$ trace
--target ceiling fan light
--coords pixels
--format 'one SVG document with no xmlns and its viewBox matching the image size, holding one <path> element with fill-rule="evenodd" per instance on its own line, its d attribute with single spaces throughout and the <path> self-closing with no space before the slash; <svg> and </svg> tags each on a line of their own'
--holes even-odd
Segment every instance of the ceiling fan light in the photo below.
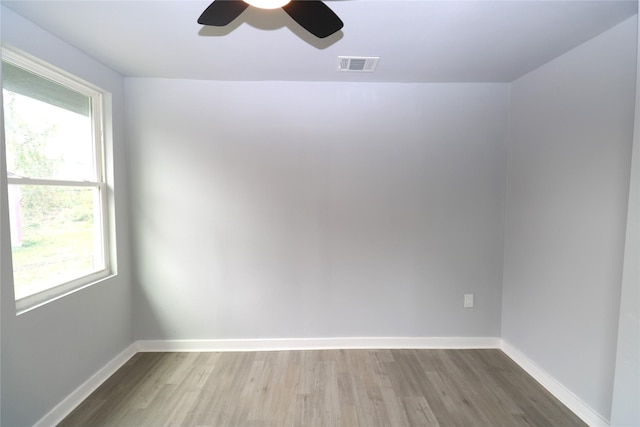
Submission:
<svg viewBox="0 0 640 427">
<path fill-rule="evenodd" d="M 288 4 L 292 0 L 243 0 L 247 3 L 252 6 L 263 9 L 275 9 L 280 8 Z"/>
</svg>

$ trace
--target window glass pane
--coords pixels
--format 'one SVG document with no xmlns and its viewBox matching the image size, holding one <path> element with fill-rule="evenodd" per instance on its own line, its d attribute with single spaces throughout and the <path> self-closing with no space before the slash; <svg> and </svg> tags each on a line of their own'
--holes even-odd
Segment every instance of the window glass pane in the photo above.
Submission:
<svg viewBox="0 0 640 427">
<path fill-rule="evenodd" d="M 91 117 L 72 111 L 68 109 L 5 89 L 3 90 L 5 119 L 5 134 L 7 154 L 7 169 L 10 175 L 34 178 L 84 180 L 96 181 L 93 135 Z M 79 93 L 89 102 L 90 98 Z"/>
<path fill-rule="evenodd" d="M 100 216 L 100 189 L 93 187 L 75 187 L 24 185 L 9 185 L 9 196 L 15 293 L 17 300 L 52 287 L 104 269 L 104 262 Z"/>
</svg>

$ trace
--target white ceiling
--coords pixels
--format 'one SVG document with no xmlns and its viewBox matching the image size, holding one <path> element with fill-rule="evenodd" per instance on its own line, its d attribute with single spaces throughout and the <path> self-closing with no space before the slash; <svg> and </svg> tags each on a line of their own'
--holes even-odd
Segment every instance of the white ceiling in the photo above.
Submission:
<svg viewBox="0 0 640 427">
<path fill-rule="evenodd" d="M 226 28 L 203 27 L 195 21 L 211 0 L 129 1 L 102 1 L 86 0 L 62 1 L 2 0 L 2 4 L 99 60 L 125 76 L 225 80 L 369 81 L 414 82 L 509 82 L 637 13 L 637 0 L 608 1 L 520 1 L 343 0 L 326 2 L 344 21 L 344 30 L 325 39 L 317 39 L 303 31 L 283 10 L 265 11 L 250 7 L 235 21 Z M 335 71 L 338 55 L 381 56 L 376 73 L 345 74 Z"/>
</svg>

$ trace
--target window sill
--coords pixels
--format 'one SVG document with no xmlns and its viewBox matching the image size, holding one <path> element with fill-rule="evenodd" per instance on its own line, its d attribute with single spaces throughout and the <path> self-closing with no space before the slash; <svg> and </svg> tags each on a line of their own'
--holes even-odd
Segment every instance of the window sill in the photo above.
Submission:
<svg viewBox="0 0 640 427">
<path fill-rule="evenodd" d="M 19 316 L 72 294 L 110 279 L 116 277 L 117 274 L 108 270 L 103 270 L 67 283 L 65 283 L 42 292 L 22 298 L 16 301 L 16 316 Z"/>
</svg>

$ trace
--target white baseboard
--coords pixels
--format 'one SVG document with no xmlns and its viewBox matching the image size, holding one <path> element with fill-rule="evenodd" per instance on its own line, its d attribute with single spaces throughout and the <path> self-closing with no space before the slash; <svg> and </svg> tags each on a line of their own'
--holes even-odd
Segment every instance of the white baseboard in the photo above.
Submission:
<svg viewBox="0 0 640 427">
<path fill-rule="evenodd" d="M 596 412 L 551 375 L 538 366 L 521 352 L 502 339 L 501 342 L 501 350 L 544 387 L 548 391 L 586 423 L 592 427 L 609 427 L 609 422 Z"/>
<path fill-rule="evenodd" d="M 436 337 L 432 338 L 412 337 L 357 337 L 353 338 L 261 339 L 205 340 L 143 340 L 135 342 L 139 352 L 219 352 L 242 351 L 273 351 L 296 350 L 354 349 L 433 349 L 500 348 L 500 338 L 494 337 Z"/>
<path fill-rule="evenodd" d="M 48 427 L 57 425 L 104 382 L 129 360 L 137 351 L 135 343 L 129 346 L 99 370 L 57 405 L 42 418 L 34 424 L 34 427 Z"/>
</svg>

